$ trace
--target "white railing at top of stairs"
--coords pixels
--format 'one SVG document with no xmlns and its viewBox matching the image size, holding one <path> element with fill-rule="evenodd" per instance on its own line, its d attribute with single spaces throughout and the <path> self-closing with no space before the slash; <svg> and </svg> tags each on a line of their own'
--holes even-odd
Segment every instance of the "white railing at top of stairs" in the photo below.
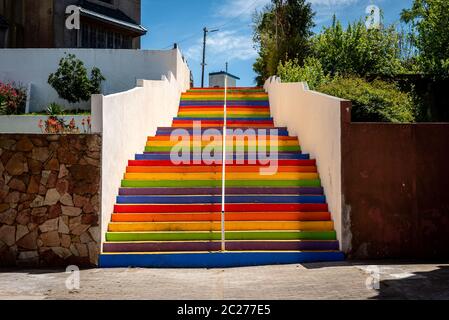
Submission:
<svg viewBox="0 0 449 320">
<path fill-rule="evenodd" d="M 226 244 L 225 223 L 225 217 L 226 211 L 225 211 L 226 181 L 226 164 L 227 152 L 226 148 L 227 132 L 227 75 L 225 75 L 224 99 L 224 112 L 223 135 L 223 140 L 222 163 L 222 201 L 221 224 L 221 249 L 223 252 L 226 251 Z"/>
</svg>

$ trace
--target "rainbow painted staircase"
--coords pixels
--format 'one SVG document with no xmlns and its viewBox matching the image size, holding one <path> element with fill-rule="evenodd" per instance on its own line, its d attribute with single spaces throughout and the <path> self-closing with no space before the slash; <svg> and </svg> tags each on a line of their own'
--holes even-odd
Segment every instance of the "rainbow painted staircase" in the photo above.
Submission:
<svg viewBox="0 0 449 320">
<path fill-rule="evenodd" d="M 171 141 L 170 136 L 174 130 L 184 129 L 185 134 L 201 133 L 215 128 L 216 142 L 222 151 L 223 109 L 224 89 L 193 89 L 182 95 L 179 113 L 171 128 L 159 128 L 155 137 L 149 137 L 144 153 L 136 155 L 136 159 L 129 162 L 109 226 L 100 260 L 100 267 L 212 268 L 331 261 L 338 261 L 345 258 L 339 250 L 339 245 L 318 174 L 315 160 L 310 160 L 308 155 L 301 152 L 298 138 L 289 136 L 286 128 L 275 128 L 271 117 L 267 94 L 260 88 L 230 88 L 228 92 L 228 129 L 277 129 L 275 146 L 269 136 L 256 140 L 246 140 L 244 161 L 236 162 L 237 155 L 229 155 L 228 160 L 233 163 L 226 166 L 226 252 L 221 250 L 222 155 L 216 153 L 217 159 L 211 164 L 203 161 L 188 164 L 174 165 L 169 155 L 176 142 Z M 272 176 L 261 175 L 259 170 L 267 165 L 251 162 L 255 149 L 262 145 L 275 148 L 279 154 L 278 172 Z M 237 143 L 231 135 L 227 140 L 227 151 L 231 151 Z M 190 150 L 194 144 L 193 137 L 185 139 L 184 145 Z M 201 131 L 194 130 L 194 124 L 201 120 Z M 202 142 L 200 149 L 205 148 L 209 142 Z"/>
</svg>

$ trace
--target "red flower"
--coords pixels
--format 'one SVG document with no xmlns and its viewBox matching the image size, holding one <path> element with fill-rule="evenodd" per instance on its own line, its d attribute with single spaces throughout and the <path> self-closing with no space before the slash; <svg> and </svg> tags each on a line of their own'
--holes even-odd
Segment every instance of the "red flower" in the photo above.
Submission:
<svg viewBox="0 0 449 320">
<path fill-rule="evenodd" d="M 69 124 L 70 129 L 74 129 L 75 127 L 75 120 L 73 117 Z"/>
</svg>

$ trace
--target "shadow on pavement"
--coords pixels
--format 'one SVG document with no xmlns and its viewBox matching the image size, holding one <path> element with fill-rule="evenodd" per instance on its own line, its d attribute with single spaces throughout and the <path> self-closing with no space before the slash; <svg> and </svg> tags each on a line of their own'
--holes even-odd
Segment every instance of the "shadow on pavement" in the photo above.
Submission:
<svg viewBox="0 0 449 320">
<path fill-rule="evenodd" d="M 378 291 L 377 289 L 378 295 L 370 299 L 379 300 L 396 300 L 400 299 L 413 300 L 449 300 L 449 266 L 438 266 L 438 269 L 427 272 L 416 272 L 409 274 L 403 274 L 403 278 L 395 279 L 387 279 L 383 280 L 381 276 Z"/>
</svg>

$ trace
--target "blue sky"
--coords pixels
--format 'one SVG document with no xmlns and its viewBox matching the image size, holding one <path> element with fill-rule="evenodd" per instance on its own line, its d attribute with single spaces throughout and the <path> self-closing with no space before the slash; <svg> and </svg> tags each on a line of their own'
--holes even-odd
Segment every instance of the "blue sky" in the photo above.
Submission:
<svg viewBox="0 0 449 320">
<path fill-rule="evenodd" d="M 142 49 L 167 49 L 172 47 L 173 43 L 178 42 L 183 53 L 187 59 L 194 76 L 196 86 L 200 85 L 201 78 L 202 32 L 203 27 L 213 28 L 220 27 L 220 32 L 209 34 L 207 50 L 206 85 L 207 85 L 207 73 L 224 70 L 226 62 L 229 62 L 229 72 L 240 77 L 239 86 L 253 86 L 255 75 L 252 70 L 252 66 L 257 56 L 252 40 L 252 17 L 255 11 L 263 8 L 271 0 L 142 0 L 142 24 L 149 29 L 149 34 L 144 37 L 142 43 Z M 401 10 L 410 7 L 414 0 L 309 0 L 316 14 L 315 19 L 316 26 L 314 31 L 319 32 L 323 26 L 331 24 L 333 13 L 345 24 L 364 17 L 366 7 L 371 4 L 378 6 L 384 11 L 384 24 L 398 23 Z"/>
</svg>

